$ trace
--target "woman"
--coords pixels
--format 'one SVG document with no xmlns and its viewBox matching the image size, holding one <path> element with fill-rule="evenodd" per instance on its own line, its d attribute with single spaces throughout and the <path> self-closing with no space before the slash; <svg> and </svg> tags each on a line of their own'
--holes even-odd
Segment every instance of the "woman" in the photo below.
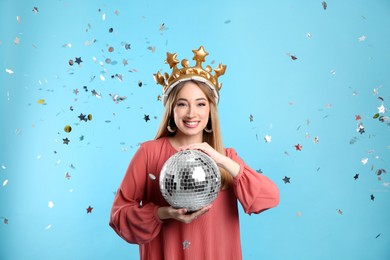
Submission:
<svg viewBox="0 0 390 260">
<path fill-rule="evenodd" d="M 177 69 L 176 54 L 167 53 L 167 61 L 173 70 L 172 75 L 155 75 L 156 81 L 164 86 L 164 99 L 165 109 L 160 127 L 154 140 L 143 143 L 133 157 L 116 195 L 111 212 L 110 225 L 123 239 L 130 243 L 140 244 L 140 259 L 165 259 L 169 260 L 182 259 L 238 260 L 242 258 L 240 240 L 239 221 L 237 199 L 247 214 L 258 213 L 276 206 L 279 201 L 279 193 L 277 187 L 271 180 L 248 167 L 232 148 L 223 148 L 221 137 L 217 108 L 220 86 L 217 78 L 223 74 L 226 67 L 222 67 L 223 71 L 216 69 L 215 75 L 210 75 L 211 69 L 204 69 L 200 66 L 207 54 L 201 46 L 198 50 L 194 50 L 196 65 L 190 69 L 186 60 L 182 61 L 183 69 Z M 222 180 L 221 190 L 213 203 L 195 212 L 172 208 L 164 199 L 160 191 L 158 179 L 162 167 L 166 160 L 179 150 L 196 149 L 208 154 L 220 168 Z"/>
</svg>

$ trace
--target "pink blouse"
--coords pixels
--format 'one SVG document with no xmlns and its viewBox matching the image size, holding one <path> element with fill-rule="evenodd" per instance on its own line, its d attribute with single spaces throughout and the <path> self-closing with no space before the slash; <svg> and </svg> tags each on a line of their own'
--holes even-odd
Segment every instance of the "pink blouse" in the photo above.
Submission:
<svg viewBox="0 0 390 260">
<path fill-rule="evenodd" d="M 137 151 L 130 163 L 123 180 L 116 194 L 111 211 L 110 225 L 121 238 L 130 243 L 139 244 L 140 250 L 140 259 L 164 260 L 209 260 L 237 260 L 242 259 L 237 199 L 239 200 L 245 212 L 249 214 L 258 213 L 276 206 L 279 202 L 279 192 L 277 187 L 270 179 L 248 167 L 232 148 L 225 149 L 228 157 L 240 164 L 240 172 L 234 179 L 231 188 L 220 191 L 209 212 L 199 217 L 189 224 L 183 223 L 172 219 L 161 221 L 157 214 L 157 209 L 162 206 L 169 206 L 162 196 L 159 186 L 159 173 L 165 161 L 177 151 L 172 146 L 168 138 L 162 138 L 143 143 Z"/>
</svg>

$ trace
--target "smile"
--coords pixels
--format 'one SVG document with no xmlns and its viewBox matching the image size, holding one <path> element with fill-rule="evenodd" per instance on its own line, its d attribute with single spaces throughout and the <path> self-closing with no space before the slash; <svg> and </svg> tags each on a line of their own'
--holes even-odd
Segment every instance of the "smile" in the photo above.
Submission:
<svg viewBox="0 0 390 260">
<path fill-rule="evenodd" d="M 184 124 L 188 127 L 193 128 L 198 126 L 199 122 L 200 121 L 184 121 Z"/>
</svg>

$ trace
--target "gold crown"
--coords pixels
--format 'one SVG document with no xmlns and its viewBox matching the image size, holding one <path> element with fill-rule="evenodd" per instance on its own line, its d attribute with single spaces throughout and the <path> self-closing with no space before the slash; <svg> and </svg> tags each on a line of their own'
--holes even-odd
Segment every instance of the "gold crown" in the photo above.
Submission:
<svg viewBox="0 0 390 260">
<path fill-rule="evenodd" d="M 205 83 L 212 89 L 217 103 L 218 103 L 219 99 L 219 91 L 223 85 L 220 83 L 218 83 L 218 77 L 224 74 L 226 69 L 226 65 L 219 64 L 214 70 L 214 75 L 211 74 L 212 70 L 211 66 L 207 65 L 205 69 L 203 69 L 202 64 L 205 60 L 205 57 L 209 54 L 205 51 L 203 46 L 200 46 L 198 50 L 193 50 L 194 55 L 193 60 L 197 61 L 194 67 L 189 67 L 189 62 L 186 58 L 181 61 L 182 68 L 181 69 L 177 67 L 179 60 L 177 60 L 177 54 L 167 52 L 167 58 L 165 63 L 168 63 L 172 71 L 171 75 L 164 73 L 164 75 L 161 75 L 160 70 L 157 74 L 153 74 L 156 83 L 163 86 L 163 104 L 165 105 L 167 98 L 169 94 L 176 85 L 181 82 L 191 80 L 196 80 Z"/>
</svg>

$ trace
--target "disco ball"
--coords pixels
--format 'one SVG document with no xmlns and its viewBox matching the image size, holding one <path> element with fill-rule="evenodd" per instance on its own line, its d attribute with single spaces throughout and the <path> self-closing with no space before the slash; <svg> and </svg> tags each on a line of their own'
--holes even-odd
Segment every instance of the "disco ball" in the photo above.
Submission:
<svg viewBox="0 0 390 260">
<path fill-rule="evenodd" d="M 185 208 L 190 212 L 198 210 L 212 203 L 217 196 L 221 185 L 221 177 L 219 169 L 214 160 L 204 153 L 197 150 L 184 150 L 176 153 L 166 161 L 161 170 L 159 179 L 160 189 L 165 200 L 174 208 Z"/>
</svg>

